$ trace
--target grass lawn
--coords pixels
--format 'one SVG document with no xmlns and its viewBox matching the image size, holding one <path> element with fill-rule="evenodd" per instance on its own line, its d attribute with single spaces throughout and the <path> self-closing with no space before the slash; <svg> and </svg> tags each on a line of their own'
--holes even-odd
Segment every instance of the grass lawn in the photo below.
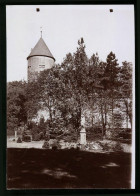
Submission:
<svg viewBox="0 0 140 196">
<path fill-rule="evenodd" d="M 100 153 L 91 152 L 74 150 L 53 150 L 33 149 L 29 149 L 7 148 L 7 189 L 16 188 L 22 189 L 39 188 L 130 188 L 131 170 L 131 153 L 120 152 Z"/>
</svg>

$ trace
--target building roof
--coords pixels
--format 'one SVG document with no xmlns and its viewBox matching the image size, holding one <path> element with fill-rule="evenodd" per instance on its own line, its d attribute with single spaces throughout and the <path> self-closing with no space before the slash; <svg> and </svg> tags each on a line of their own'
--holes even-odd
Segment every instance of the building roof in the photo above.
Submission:
<svg viewBox="0 0 140 196">
<path fill-rule="evenodd" d="M 30 57 L 35 56 L 46 56 L 54 59 L 55 62 L 55 58 L 54 58 L 46 44 L 42 38 L 43 37 L 41 37 L 35 46 L 31 51 L 31 52 L 27 58 L 27 61 Z"/>
</svg>

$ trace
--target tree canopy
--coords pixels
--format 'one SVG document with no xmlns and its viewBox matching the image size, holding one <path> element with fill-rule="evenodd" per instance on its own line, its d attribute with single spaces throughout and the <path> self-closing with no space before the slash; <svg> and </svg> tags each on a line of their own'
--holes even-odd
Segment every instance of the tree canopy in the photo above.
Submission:
<svg viewBox="0 0 140 196">
<path fill-rule="evenodd" d="M 78 136 L 81 123 L 81 117 L 83 114 L 87 118 L 88 126 L 97 126 L 101 127 L 105 136 L 107 127 L 114 126 L 112 127 L 122 126 L 122 117 L 124 113 L 128 128 L 128 122 L 132 123 L 132 64 L 126 61 L 119 65 L 114 53 L 110 52 L 107 57 L 105 62 L 101 61 L 97 53 L 92 55 L 89 59 L 87 55 L 86 56 L 84 40 L 82 37 L 78 42 L 78 46 L 76 52 L 72 54 L 68 53 L 61 64 L 55 65 L 51 69 L 42 71 L 36 80 L 27 84 L 24 82 L 16 82 L 8 83 L 7 100 L 8 109 L 7 113 L 8 119 L 8 127 L 17 126 L 21 121 L 26 122 L 28 117 L 28 121 L 32 121 L 32 119 L 37 117 L 39 109 L 47 112 L 50 124 L 59 125 L 59 130 L 66 130 L 70 125 Z M 123 114 L 119 111 L 125 111 Z"/>
</svg>

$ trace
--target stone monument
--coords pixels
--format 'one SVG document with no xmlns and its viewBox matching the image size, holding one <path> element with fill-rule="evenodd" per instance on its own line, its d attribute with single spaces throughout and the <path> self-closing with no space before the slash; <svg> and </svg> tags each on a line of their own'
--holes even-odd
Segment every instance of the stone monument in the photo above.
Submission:
<svg viewBox="0 0 140 196">
<path fill-rule="evenodd" d="M 86 145 L 86 136 L 85 123 L 85 117 L 84 114 L 81 118 L 81 125 L 80 138 L 80 144 Z"/>
<path fill-rule="evenodd" d="M 16 142 L 18 138 L 17 132 L 18 134 L 17 129 L 15 126 L 14 131 L 14 138 Z"/>
<path fill-rule="evenodd" d="M 15 141 L 17 141 L 17 130 L 15 128 Z"/>
</svg>

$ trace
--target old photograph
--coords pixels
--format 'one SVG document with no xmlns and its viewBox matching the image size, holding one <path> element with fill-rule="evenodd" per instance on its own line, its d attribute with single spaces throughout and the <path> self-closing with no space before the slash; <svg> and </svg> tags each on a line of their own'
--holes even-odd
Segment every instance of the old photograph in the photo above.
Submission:
<svg viewBox="0 0 140 196">
<path fill-rule="evenodd" d="M 7 165 L 6 174 L 7 189 L 54 189 L 58 188 L 65 189 L 135 189 L 135 46 L 134 5 L 8 5 L 6 8 L 6 32 L 7 64 Z"/>
</svg>

